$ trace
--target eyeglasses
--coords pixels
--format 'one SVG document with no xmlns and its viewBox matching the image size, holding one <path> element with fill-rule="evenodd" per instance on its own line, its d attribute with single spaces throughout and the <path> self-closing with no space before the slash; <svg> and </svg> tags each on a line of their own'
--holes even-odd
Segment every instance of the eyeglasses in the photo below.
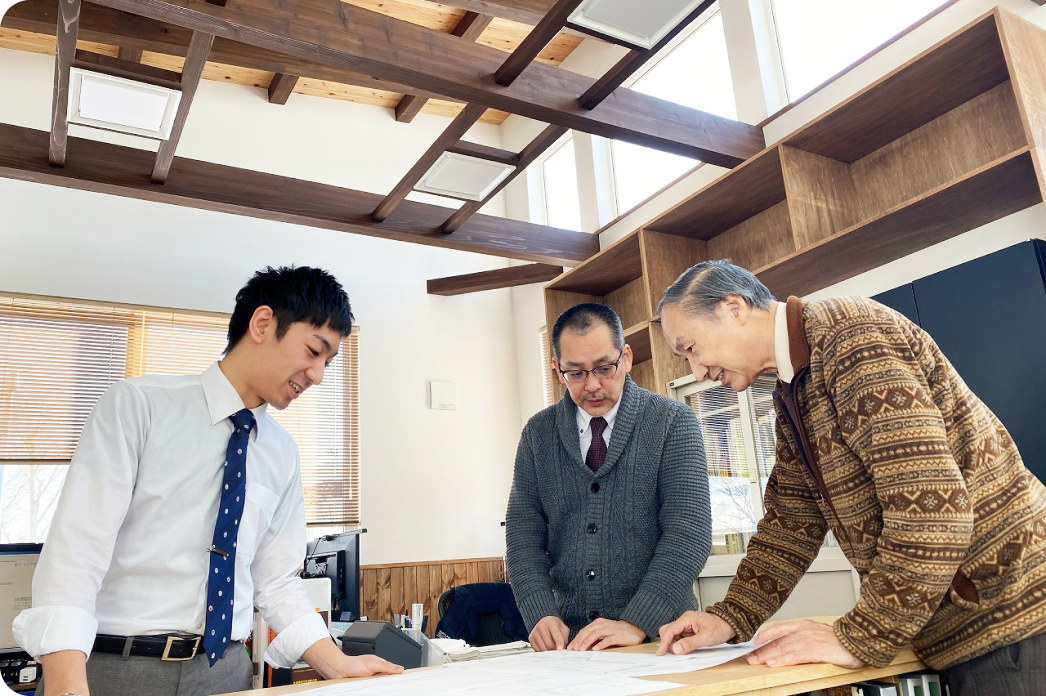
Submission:
<svg viewBox="0 0 1046 696">
<path fill-rule="evenodd" d="M 618 359 L 612 363 L 598 366 L 588 370 L 577 369 L 573 370 L 559 370 L 565 381 L 569 383 L 582 383 L 586 381 L 590 373 L 594 375 L 597 379 L 608 379 L 614 376 L 623 357 L 623 348 Z"/>
</svg>

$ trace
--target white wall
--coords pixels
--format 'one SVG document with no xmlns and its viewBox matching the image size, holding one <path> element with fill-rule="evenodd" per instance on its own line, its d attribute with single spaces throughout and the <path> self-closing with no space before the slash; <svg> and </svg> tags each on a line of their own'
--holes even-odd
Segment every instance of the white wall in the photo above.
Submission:
<svg viewBox="0 0 1046 696">
<path fill-rule="evenodd" d="M 496 556 L 504 552 L 502 521 L 520 423 L 515 364 L 517 358 L 511 292 L 504 290 L 447 298 L 426 295 L 426 279 L 505 267 L 504 259 L 22 182 L 0 179 L 0 290 L 230 312 L 234 294 L 253 271 L 266 265 L 309 264 L 328 268 L 346 285 L 361 329 L 362 523 L 370 532 L 363 537 L 362 562 L 374 563 Z M 383 193 L 393 185 L 449 121 L 423 115 L 412 125 L 397 124 L 385 109 L 294 95 L 284 108 L 265 103 L 262 90 L 204 83 L 200 88 L 179 149 L 181 155 Z M 0 50 L 0 93 L 20 97 L 0 101 L 0 121 L 47 129 L 53 65 L 49 57 Z M 454 381 L 459 391 L 457 412 L 428 410 L 428 380 Z M 498 127 L 479 125 L 469 137 L 500 147 Z"/>
</svg>

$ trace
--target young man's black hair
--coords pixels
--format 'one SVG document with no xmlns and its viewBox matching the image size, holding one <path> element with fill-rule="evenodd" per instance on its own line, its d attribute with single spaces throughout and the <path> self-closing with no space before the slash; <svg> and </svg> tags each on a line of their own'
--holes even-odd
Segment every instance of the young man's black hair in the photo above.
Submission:
<svg viewBox="0 0 1046 696">
<path fill-rule="evenodd" d="M 327 326 L 344 336 L 350 335 L 353 319 L 348 296 L 339 282 L 328 272 L 318 268 L 287 266 L 276 268 L 270 266 L 256 273 L 237 293 L 234 311 L 230 319 L 226 353 L 232 350 L 246 332 L 252 315 L 259 306 L 269 306 L 277 320 L 277 338 L 281 340 L 293 323 L 303 321 L 317 327 Z"/>
</svg>

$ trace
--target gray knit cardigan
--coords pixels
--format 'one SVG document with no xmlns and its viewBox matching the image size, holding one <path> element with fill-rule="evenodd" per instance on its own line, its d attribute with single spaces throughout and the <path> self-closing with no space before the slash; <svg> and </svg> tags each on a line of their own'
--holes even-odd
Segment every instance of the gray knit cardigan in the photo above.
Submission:
<svg viewBox="0 0 1046 696">
<path fill-rule="evenodd" d="M 569 395 L 535 415 L 525 426 L 518 448 L 506 519 L 507 569 L 516 600 L 529 632 L 546 615 L 560 616 L 574 635 L 597 616 L 628 621 L 656 640 L 660 627 L 696 605 L 692 584 L 703 567 L 712 545 L 708 480 L 700 430 L 694 414 L 685 405 L 640 388 L 627 377 L 604 465 L 594 474 L 581 458 L 575 406 Z"/>
</svg>

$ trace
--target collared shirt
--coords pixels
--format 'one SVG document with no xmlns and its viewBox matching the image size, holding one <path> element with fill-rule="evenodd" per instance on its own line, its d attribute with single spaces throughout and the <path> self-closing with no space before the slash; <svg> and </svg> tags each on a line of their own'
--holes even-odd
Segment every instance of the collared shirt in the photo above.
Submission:
<svg viewBox="0 0 1046 696">
<path fill-rule="evenodd" d="M 593 435 L 591 427 L 591 421 L 593 417 L 580 407 L 575 406 L 576 415 L 578 427 L 582 462 L 586 459 L 592 440 Z M 603 432 L 602 436 L 609 449 L 610 442 L 615 420 L 621 404 L 620 396 L 618 400 L 614 405 L 609 412 L 601 416 L 606 420 L 607 424 Z"/>
<path fill-rule="evenodd" d="M 777 378 L 786 383 L 790 383 L 795 373 L 794 368 L 791 362 L 790 354 L 786 306 L 784 302 L 777 302 L 776 307 L 774 338 L 774 345 L 777 370 Z"/>
<path fill-rule="evenodd" d="M 222 485 L 224 453 L 234 428 L 228 417 L 244 407 L 237 392 L 216 363 L 199 376 L 150 376 L 117 382 L 100 399 L 87 420 L 76 449 L 33 582 L 33 607 L 18 615 L 13 628 L 19 644 L 34 657 L 70 648 L 90 655 L 96 633 L 129 636 L 183 631 L 203 634 L 210 551 Z M 245 507 L 237 539 L 232 640 L 244 640 L 252 633 L 254 605 L 277 634 L 265 657 L 274 666 L 291 667 L 311 644 L 330 635 L 297 576 L 305 552 L 306 532 L 302 484 L 296 442 L 261 406 L 252 410 L 257 421 L 247 450 Z"/>
</svg>

